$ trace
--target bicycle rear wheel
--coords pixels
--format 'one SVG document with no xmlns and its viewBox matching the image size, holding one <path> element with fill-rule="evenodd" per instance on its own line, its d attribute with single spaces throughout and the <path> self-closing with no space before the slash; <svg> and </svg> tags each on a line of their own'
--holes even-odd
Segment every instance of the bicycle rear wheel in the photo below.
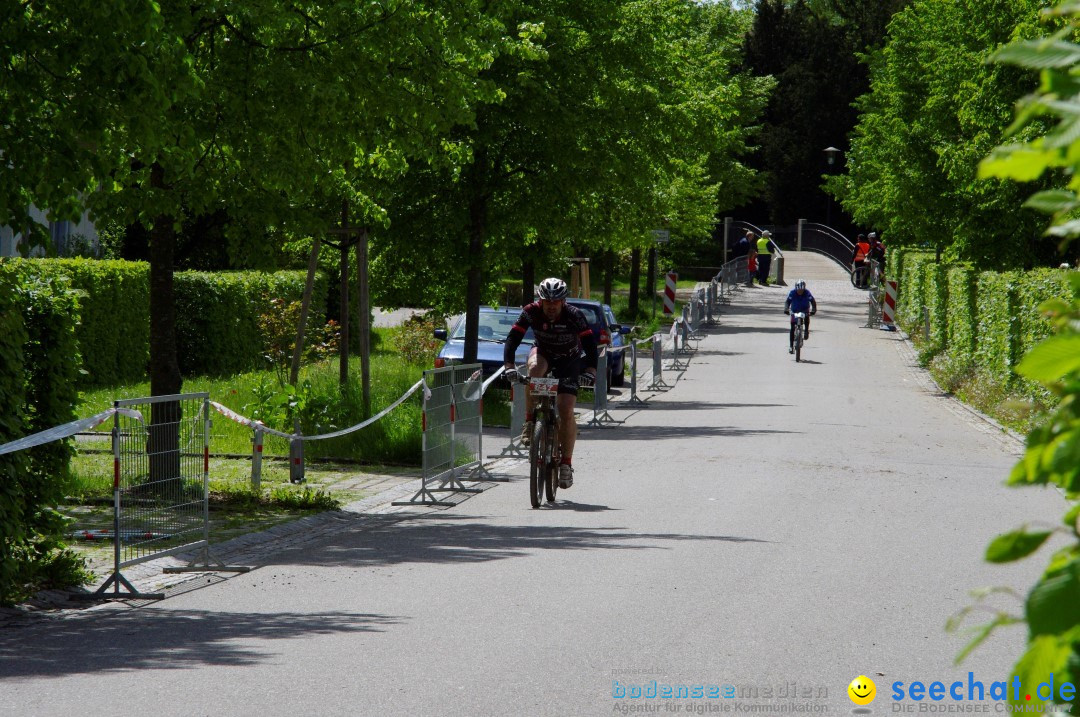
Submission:
<svg viewBox="0 0 1080 717">
<path fill-rule="evenodd" d="M 539 508 L 544 491 L 544 485 L 547 481 L 549 470 L 548 465 L 550 453 L 547 449 L 547 423 L 542 416 L 536 416 L 530 448 L 530 501 L 533 508 Z"/>
</svg>

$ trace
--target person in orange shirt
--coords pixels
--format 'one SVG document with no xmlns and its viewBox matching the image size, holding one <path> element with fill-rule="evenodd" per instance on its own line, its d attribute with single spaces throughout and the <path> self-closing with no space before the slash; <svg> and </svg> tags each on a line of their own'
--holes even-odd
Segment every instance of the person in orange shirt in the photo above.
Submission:
<svg viewBox="0 0 1080 717">
<path fill-rule="evenodd" d="M 857 272 L 855 284 L 857 288 L 866 288 L 868 281 L 868 273 L 869 267 L 867 258 L 871 247 L 865 235 L 859 234 L 856 241 L 852 260 L 852 271 Z"/>
</svg>

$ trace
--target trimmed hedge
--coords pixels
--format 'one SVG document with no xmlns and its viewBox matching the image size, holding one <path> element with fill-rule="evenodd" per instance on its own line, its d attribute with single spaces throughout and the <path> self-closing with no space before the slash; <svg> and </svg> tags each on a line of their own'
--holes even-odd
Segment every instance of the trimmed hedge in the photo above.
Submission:
<svg viewBox="0 0 1080 717">
<path fill-rule="evenodd" d="M 930 336 L 931 345 L 924 350 L 933 353 L 938 353 L 946 349 L 948 342 L 948 335 L 950 323 L 948 273 L 949 266 L 941 263 L 930 263 L 923 266 L 925 296 L 929 309 L 931 331 Z"/>
<path fill-rule="evenodd" d="M 74 420 L 74 407 L 78 398 L 76 383 L 80 362 L 76 337 L 77 297 L 62 276 L 45 277 L 22 274 L 0 261 L 0 444 Z M 59 441 L 0 457 L 0 604 L 10 605 L 29 596 L 63 570 L 76 575 L 81 563 L 61 542 L 65 520 L 52 508 L 62 500 L 68 476 L 68 462 L 73 452 L 70 441 Z"/>
<path fill-rule="evenodd" d="M 1017 315 L 1019 320 L 1015 325 L 1018 361 L 1040 342 L 1053 333 L 1052 325 L 1039 313 L 1039 305 L 1044 301 L 1051 298 L 1058 298 L 1067 301 L 1072 299 L 1072 288 L 1068 278 L 1068 273 L 1059 269 L 1040 268 L 1022 273 L 1015 288 L 1017 296 Z M 1049 390 L 1040 383 L 1018 376 L 1016 381 L 1024 394 L 1052 405 L 1058 401 Z"/>
<path fill-rule="evenodd" d="M 1020 358 L 1016 327 L 1019 323 L 1018 314 L 1018 299 L 1015 287 L 1020 276 L 1019 272 L 987 272 L 980 272 L 977 285 L 977 324 L 975 362 L 978 369 L 990 375 L 996 383 L 1006 388 L 1012 387 L 1015 376 L 1013 368 Z"/>
<path fill-rule="evenodd" d="M 954 361 L 989 377 L 1002 388 L 1017 391 L 1031 398 L 1051 403 L 1055 400 L 1042 385 L 1016 377 L 1012 369 L 1033 346 L 1051 333 L 1051 325 L 1039 315 L 1038 305 L 1050 298 L 1068 299 L 1072 294 L 1067 272 L 1057 269 L 1040 269 L 1024 272 L 978 272 L 965 265 L 938 264 L 930 253 L 899 249 L 891 259 L 898 268 L 898 321 L 912 334 L 923 336 L 922 307 L 929 308 L 931 327 L 930 344 L 919 347 L 924 358 L 943 351 Z"/>
<path fill-rule="evenodd" d="M 14 259 L 0 268 L 25 280 L 32 276 L 49 277 L 68 277 L 71 287 L 79 292 L 80 313 L 76 332 L 83 359 L 83 374 L 79 382 L 84 388 L 145 380 L 149 355 L 149 323 L 146 317 L 149 302 L 148 265 L 141 262 L 91 260 L 87 259 Z"/>
<path fill-rule="evenodd" d="M 81 259 L 15 259 L 0 263 L 0 274 L 10 275 L 17 284 L 35 277 L 65 277 L 79 294 L 79 311 L 76 332 L 83 359 L 83 373 L 77 380 L 81 388 L 114 385 L 145 380 L 149 361 L 149 266 L 144 262 L 108 261 Z M 306 274 L 302 271 L 270 272 L 179 272 L 175 274 L 178 355 L 183 376 L 216 375 L 248 370 L 260 366 L 264 347 L 257 326 L 259 314 L 267 308 L 267 297 L 279 297 L 288 301 L 301 300 Z M 323 325 L 328 288 L 326 275 L 319 273 L 316 278 L 309 324 L 310 328 Z"/>
<path fill-rule="evenodd" d="M 975 303 L 976 291 L 976 273 L 971 267 L 958 265 L 948 269 L 948 307 L 949 321 L 946 333 L 946 350 L 951 357 L 966 364 L 973 364 L 976 345 L 976 324 L 977 308 Z"/>
<path fill-rule="evenodd" d="M 261 365 L 264 351 L 263 338 L 258 328 L 258 316 L 269 307 L 268 298 L 281 298 L 288 302 L 299 301 L 302 297 L 307 274 L 297 271 L 269 273 L 246 271 L 231 272 L 183 272 L 175 275 L 178 353 L 182 375 L 221 375 L 251 370 Z M 326 299 L 328 288 L 326 274 L 318 273 L 316 277 L 308 323 L 309 331 L 324 324 Z"/>
</svg>

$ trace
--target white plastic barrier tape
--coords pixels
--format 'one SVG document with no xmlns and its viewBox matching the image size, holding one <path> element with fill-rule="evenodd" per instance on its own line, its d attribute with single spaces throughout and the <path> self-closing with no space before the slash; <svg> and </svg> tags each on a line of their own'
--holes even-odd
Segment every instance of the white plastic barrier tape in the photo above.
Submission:
<svg viewBox="0 0 1080 717">
<path fill-rule="evenodd" d="M 257 428 L 263 432 L 288 439 L 315 440 L 323 440 L 342 436 L 361 429 L 380 419 L 398 406 L 423 386 L 426 394 L 430 393 L 422 379 L 416 383 L 403 395 L 392 404 L 367 420 L 359 424 L 332 433 L 310 436 L 286 433 L 267 427 L 262 423 L 246 417 L 214 401 L 209 402 L 211 406 L 221 414 L 233 421 L 252 428 Z"/>
<path fill-rule="evenodd" d="M 131 417 L 144 422 L 143 416 L 139 411 L 131 409 L 114 407 L 93 416 L 48 429 L 0 446 L 0 455 L 14 452 L 34 447 L 69 437 L 78 433 L 93 429 L 104 422 L 117 413 Z"/>
<path fill-rule="evenodd" d="M 485 393 L 490 385 L 504 373 L 507 369 L 505 368 L 498 370 L 493 373 L 493 375 L 483 382 L 482 387 L 481 394 Z M 472 379 L 470 377 L 470 382 Z"/>
</svg>

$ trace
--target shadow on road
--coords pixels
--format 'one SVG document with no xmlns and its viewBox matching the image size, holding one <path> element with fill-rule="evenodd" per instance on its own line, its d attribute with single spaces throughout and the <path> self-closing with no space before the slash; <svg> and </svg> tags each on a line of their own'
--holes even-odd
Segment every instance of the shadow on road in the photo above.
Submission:
<svg viewBox="0 0 1080 717">
<path fill-rule="evenodd" d="M 403 563 L 472 564 L 510 558 L 526 557 L 537 550 L 577 551 L 582 550 L 671 550 L 669 543 L 693 541 L 731 543 L 765 543 L 769 541 L 739 536 L 636 532 L 620 527 L 583 528 L 565 525 L 489 524 L 486 516 L 462 516 L 444 512 L 413 515 L 395 514 L 379 525 L 373 524 L 369 516 L 363 523 L 365 530 L 350 530 L 347 525 L 335 536 L 318 545 L 287 551 L 270 558 L 268 564 L 363 567 L 394 565 Z M 554 509 L 610 510 L 605 506 L 584 506 L 570 502 L 564 506 L 556 505 Z M 525 517 L 538 512 L 528 507 L 523 492 L 522 513 Z"/>
<path fill-rule="evenodd" d="M 607 429 L 591 430 L 583 434 L 589 440 L 638 441 L 649 441 L 665 439 L 689 439 L 715 437 L 741 437 L 759 435 L 802 433 L 798 431 L 746 428 L 727 426 L 671 426 L 643 425 L 631 426 L 621 425 L 615 430 Z M 591 426 L 579 426 L 587 430 Z"/>
<path fill-rule="evenodd" d="M 646 403 L 648 408 L 663 410 L 707 410 L 731 408 L 771 408 L 775 407 L 790 408 L 791 404 L 755 403 L 728 403 L 693 401 L 673 401 L 651 400 Z M 617 405 L 608 408 L 620 408 Z"/>
<path fill-rule="evenodd" d="M 405 620 L 383 615 L 348 612 L 301 613 L 263 612 L 258 613 L 192 610 L 122 610 L 112 612 L 90 611 L 62 619 L 32 620 L 23 630 L 8 624 L 0 635 L 0 680 L 38 676 L 54 677 L 71 674 L 95 674 L 152 669 L 187 670 L 209 665 L 247 666 L 278 658 L 280 653 L 268 645 L 269 641 L 302 638 L 315 634 L 377 632 Z M 266 641 L 260 650 L 238 642 L 252 639 Z"/>
</svg>

